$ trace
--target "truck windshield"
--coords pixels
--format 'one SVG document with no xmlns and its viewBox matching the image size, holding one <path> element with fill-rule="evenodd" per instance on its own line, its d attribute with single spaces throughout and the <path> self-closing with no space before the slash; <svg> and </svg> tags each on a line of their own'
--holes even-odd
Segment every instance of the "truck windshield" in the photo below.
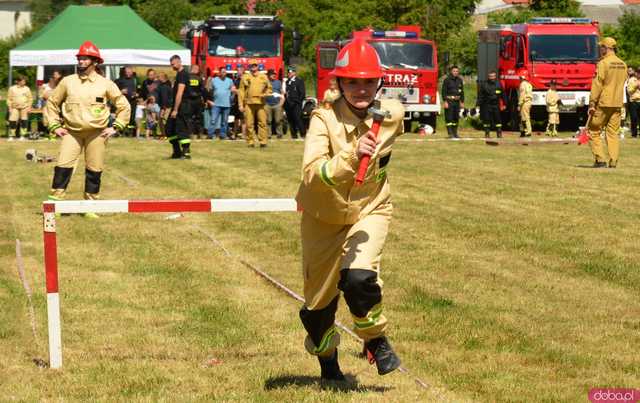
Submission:
<svg viewBox="0 0 640 403">
<path fill-rule="evenodd" d="M 274 57 L 280 55 L 280 32 L 253 32 L 249 31 L 235 32 L 230 32 L 224 31 L 222 32 L 214 32 L 210 35 L 209 48 L 209 55 L 216 56 L 224 56 L 235 57 L 239 56 L 246 57 Z"/>
<path fill-rule="evenodd" d="M 589 61 L 596 62 L 598 58 L 597 36 L 593 35 L 531 35 L 529 39 L 530 41 L 530 55 L 532 61 L 557 61 L 561 62 L 566 61 Z"/>
<path fill-rule="evenodd" d="M 377 50 L 381 63 L 388 67 L 419 68 L 433 68 L 433 49 L 432 45 L 425 43 L 395 42 L 385 41 L 373 41 L 369 43 Z"/>
</svg>

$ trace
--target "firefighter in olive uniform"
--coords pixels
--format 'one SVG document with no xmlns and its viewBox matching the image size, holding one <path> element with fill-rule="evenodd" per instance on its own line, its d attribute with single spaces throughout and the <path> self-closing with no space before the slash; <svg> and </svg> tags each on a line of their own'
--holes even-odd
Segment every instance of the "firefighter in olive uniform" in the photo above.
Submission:
<svg viewBox="0 0 640 403">
<path fill-rule="evenodd" d="M 308 334 L 305 341 L 306 350 L 319 357 L 322 380 L 344 380 L 338 364 L 337 349 L 340 340 L 334 322 L 340 292 L 342 291 L 354 323 L 354 330 L 365 342 L 365 348 L 371 363 L 376 363 L 379 374 L 383 375 L 396 369 L 401 363 L 385 336 L 387 321 L 383 314 L 380 260 L 392 213 L 389 184 L 386 173 L 394 141 L 403 131 L 404 107 L 396 100 L 383 100 L 380 108 L 391 113 L 382 123 L 377 139 L 370 132 L 373 120 L 366 112 L 373 102 L 383 74 L 375 49 L 362 39 L 356 39 L 340 50 L 332 75 L 337 78 L 342 95 L 329 109 L 319 108 L 313 111 L 305 142 L 301 184 L 296 198 L 303 211 L 301 225 L 305 303 L 300 312 L 300 318 Z M 364 183 L 354 188 L 354 178 L 359 165 L 359 159 L 366 154 L 371 157 Z"/>
<path fill-rule="evenodd" d="M 607 160 L 609 168 L 616 168 L 619 156 L 619 140 L 620 116 L 624 98 L 625 82 L 627 78 L 627 65 L 615 55 L 616 42 L 613 38 L 607 37 L 600 41 L 600 45 L 602 57 L 597 66 L 597 72 L 592 84 L 589 103 L 589 112 L 590 118 L 588 127 L 591 149 L 595 160 L 594 168 L 607 167 Z M 602 128 L 606 128 L 606 138 L 609 157 L 608 161 L 605 156 L 600 135 Z"/>
<path fill-rule="evenodd" d="M 528 80 L 528 75 L 525 71 L 520 77 L 521 82 L 519 87 L 518 96 L 518 110 L 520 113 L 520 125 L 521 137 L 529 137 L 532 133 L 532 129 L 530 115 L 533 97 L 533 88 L 531 84 Z"/>
<path fill-rule="evenodd" d="M 7 93 L 7 108 L 9 112 L 9 141 L 13 141 L 13 138 L 17 136 L 22 141 L 28 134 L 28 122 L 29 114 L 33 100 L 32 94 L 30 88 L 26 84 L 26 79 L 21 76 L 16 79 L 16 85 L 11 86 Z"/>
<path fill-rule="evenodd" d="M 559 123 L 559 106 L 561 103 L 559 96 L 556 90 L 557 86 L 555 80 L 551 80 L 549 84 L 550 87 L 546 94 L 546 101 L 548 116 L 548 122 L 546 130 L 546 135 L 548 136 L 557 137 L 557 126 Z"/>
<path fill-rule="evenodd" d="M 486 138 L 490 138 L 490 133 L 492 126 L 495 128 L 498 138 L 502 138 L 502 128 L 501 111 L 505 101 L 504 96 L 504 92 L 500 84 L 495 71 L 491 71 L 488 75 L 487 81 L 481 83 L 478 93 L 478 104 L 480 108 L 480 114 Z"/>
<path fill-rule="evenodd" d="M 450 75 L 443 81 L 441 94 L 444 101 L 445 117 L 445 121 L 449 138 L 458 138 L 458 126 L 460 111 L 464 106 L 464 85 L 462 80 L 459 76 L 459 68 L 456 66 L 452 66 L 450 70 Z"/>
<path fill-rule="evenodd" d="M 247 143 L 250 147 L 254 147 L 255 127 L 256 119 L 258 128 L 258 139 L 261 148 L 266 147 L 268 139 L 267 122 L 267 115 L 265 107 L 266 97 L 272 94 L 272 86 L 265 74 L 261 74 L 256 63 L 250 65 L 251 74 L 244 74 L 240 79 L 240 84 L 238 94 L 239 110 L 244 113 L 247 129 Z"/>
<path fill-rule="evenodd" d="M 116 84 L 100 75 L 98 64 L 103 63 L 99 50 L 93 43 L 88 41 L 82 44 L 76 56 L 78 60 L 77 73 L 63 78 L 48 99 L 44 112 L 49 123 L 49 131 L 62 138 L 60 151 L 57 165 L 54 169 L 53 181 L 49 198 L 53 200 L 59 200 L 63 198 L 80 154 L 84 151 L 85 163 L 85 179 L 84 198 L 90 200 L 97 199 L 100 189 L 107 139 L 119 130 L 124 130 L 128 122 L 131 113 L 129 104 L 118 88 Z M 109 126 L 110 109 L 109 104 L 115 107 L 116 118 L 113 127 Z M 94 213 L 86 215 L 96 217 Z"/>
</svg>

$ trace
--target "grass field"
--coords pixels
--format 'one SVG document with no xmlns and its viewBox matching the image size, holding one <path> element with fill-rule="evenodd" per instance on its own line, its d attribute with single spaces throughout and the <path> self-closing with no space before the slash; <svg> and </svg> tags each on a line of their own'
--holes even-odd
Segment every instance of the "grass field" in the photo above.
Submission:
<svg viewBox="0 0 640 403">
<path fill-rule="evenodd" d="M 23 162 L 26 147 L 55 155 L 56 143 L 0 143 L 0 358 L 0 401 L 354 401 L 586 401 L 590 387 L 640 387 L 640 269 L 640 215 L 638 207 L 640 144 L 630 140 L 623 142 L 619 169 L 583 169 L 592 162 L 588 148 L 571 145 L 531 147 L 487 147 L 481 142 L 420 142 L 411 134 L 396 144 L 390 169 L 395 209 L 382 266 L 390 338 L 410 372 L 431 385 L 427 390 L 416 385 L 412 377 L 398 372 L 382 378 L 357 354 L 360 346 L 343 333 L 341 367 L 357 380 L 344 389 L 320 388 L 316 361 L 303 348 L 304 331 L 298 320 L 299 303 L 269 285 L 239 262 L 240 258 L 262 269 L 299 293 L 302 287 L 298 213 L 222 214 L 188 214 L 176 220 L 165 220 L 167 214 L 105 215 L 94 221 L 72 215 L 58 219 L 58 231 L 64 368 L 59 371 L 37 368 L 32 359 L 48 359 L 40 202 L 47 196 L 53 165 Z M 303 143 L 280 141 L 265 150 L 249 150 L 240 142 L 194 142 L 192 161 L 168 161 L 168 144 L 115 138 L 110 145 L 102 195 L 104 199 L 168 198 L 232 198 L 293 197 L 298 184 Z M 36 336 L 32 335 L 27 298 L 16 269 L 15 239 L 21 239 L 27 279 L 34 293 Z M 83 175 L 78 173 L 71 182 L 69 198 L 81 198 Z M 210 234 L 231 253 L 229 257 L 200 230 Z M 341 302 L 339 321 L 349 324 L 349 315 Z"/>
</svg>

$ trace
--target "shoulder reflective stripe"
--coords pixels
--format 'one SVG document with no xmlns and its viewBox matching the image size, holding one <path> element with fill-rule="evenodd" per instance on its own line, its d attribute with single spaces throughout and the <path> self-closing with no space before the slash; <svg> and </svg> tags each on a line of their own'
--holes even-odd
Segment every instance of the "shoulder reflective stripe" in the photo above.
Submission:
<svg viewBox="0 0 640 403">
<path fill-rule="evenodd" d="M 321 180 L 326 184 L 329 186 L 335 186 L 335 182 L 331 179 L 329 174 L 328 171 L 327 165 L 330 161 L 325 161 L 319 168 L 319 172 Z"/>
<path fill-rule="evenodd" d="M 330 342 L 332 338 L 336 333 L 336 329 L 335 326 L 331 326 L 325 333 L 321 340 L 320 345 L 315 348 L 314 351 L 315 353 L 319 354 L 323 352 L 330 346 Z"/>
</svg>

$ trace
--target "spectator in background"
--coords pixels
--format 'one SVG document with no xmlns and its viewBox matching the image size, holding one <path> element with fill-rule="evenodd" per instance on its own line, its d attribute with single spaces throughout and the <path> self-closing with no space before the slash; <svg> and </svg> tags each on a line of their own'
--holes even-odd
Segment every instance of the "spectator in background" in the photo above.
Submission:
<svg viewBox="0 0 640 403">
<path fill-rule="evenodd" d="M 242 137 L 246 137 L 246 125 L 244 121 L 244 113 L 240 110 L 239 103 L 239 99 L 237 91 L 233 93 L 232 100 L 232 112 L 234 116 L 234 139 L 238 139 L 238 134 L 242 134 Z M 233 81 L 235 87 L 237 90 L 240 86 L 241 77 L 245 74 L 249 74 L 242 65 L 237 65 L 237 71 L 236 76 Z"/>
<path fill-rule="evenodd" d="M 156 70 L 149 68 L 146 73 L 147 77 L 142 83 L 139 91 L 139 95 L 146 100 L 151 96 L 157 99 L 158 97 L 158 90 L 159 82 L 156 77 Z"/>
<path fill-rule="evenodd" d="M 627 90 L 627 106 L 630 118 L 630 130 L 633 138 L 638 137 L 638 117 L 640 110 L 640 82 L 637 77 L 636 71 L 632 67 L 628 67 L 628 73 L 629 77 L 627 81 L 626 92 Z"/>
<path fill-rule="evenodd" d="M 44 84 L 40 87 L 39 94 L 39 98 L 38 107 L 44 110 L 47 100 L 53 91 L 56 87 L 58 83 L 62 78 L 62 74 L 58 70 L 54 70 L 48 82 Z M 48 122 L 44 113 L 43 112 L 42 119 L 42 125 L 43 127 L 41 131 L 47 133 Z M 49 140 L 55 141 L 56 137 L 54 133 L 49 133 Z"/>
<path fill-rule="evenodd" d="M 199 138 L 203 131 L 204 123 L 204 105 L 209 100 L 207 92 L 204 86 L 204 80 L 202 79 L 200 66 L 196 64 L 191 66 L 191 72 L 189 76 L 189 85 L 186 90 L 187 100 L 191 103 L 192 121 L 192 134 L 197 136 Z"/>
<path fill-rule="evenodd" d="M 302 105 L 306 95 L 304 81 L 297 77 L 295 66 L 288 66 L 288 78 L 286 82 L 286 95 L 284 107 L 286 111 L 292 138 L 297 140 L 299 132 L 302 138 L 305 138 L 306 134 L 306 130 L 302 120 Z"/>
<path fill-rule="evenodd" d="M 219 128 L 214 126 L 212 127 L 211 117 L 211 113 L 213 105 L 213 79 L 216 78 L 219 73 L 218 69 L 214 67 L 213 72 L 209 67 L 206 71 L 206 79 L 204 84 L 208 97 L 205 105 L 204 120 L 204 128 L 207 135 L 210 140 L 211 136 L 209 135 L 213 129 L 214 134 Z"/>
<path fill-rule="evenodd" d="M 127 100 L 129 104 L 132 111 L 134 110 L 136 97 L 137 96 L 136 91 L 137 85 L 135 77 L 134 77 L 132 68 L 129 65 L 121 69 L 119 78 L 115 80 L 115 83 L 118 87 Z M 127 131 L 132 132 L 135 128 L 135 113 L 131 113 L 131 117 L 127 127 Z"/>
<path fill-rule="evenodd" d="M 136 101 L 135 116 L 135 122 L 136 130 L 135 135 L 136 139 L 140 139 L 144 126 L 145 108 L 146 110 L 145 100 L 141 97 L 137 97 Z"/>
<path fill-rule="evenodd" d="M 333 103 L 339 99 L 341 95 L 338 87 L 336 79 L 331 79 L 330 82 L 329 87 L 324 93 L 322 101 L 324 109 L 331 109 Z"/>
<path fill-rule="evenodd" d="M 275 70 L 271 69 L 266 73 L 271 83 L 272 89 L 272 94 L 266 98 L 267 126 L 268 132 L 271 134 L 275 132 L 276 137 L 280 140 L 283 136 L 283 110 L 284 98 L 282 81 L 278 80 Z"/>
<path fill-rule="evenodd" d="M 228 126 L 228 118 L 230 111 L 232 94 L 236 92 L 236 88 L 232 80 L 227 75 L 226 68 L 220 67 L 218 76 L 213 78 L 212 82 L 213 100 L 213 105 L 211 109 L 211 122 L 209 134 L 209 138 L 213 139 L 215 136 L 215 129 L 219 127 L 219 137 L 222 141 L 227 138 Z"/>
<path fill-rule="evenodd" d="M 33 97 L 30 89 L 26 84 L 26 78 L 23 76 L 18 76 L 16 80 L 16 84 L 10 87 L 7 93 L 7 109 L 9 113 L 9 141 L 12 141 L 17 136 L 19 140 L 25 140 L 28 133 L 29 127 L 28 119 L 33 101 Z"/>
<path fill-rule="evenodd" d="M 160 113 L 158 121 L 158 125 L 161 133 L 161 137 L 164 137 L 165 125 L 171 111 L 172 103 L 172 85 L 168 78 L 167 74 L 162 72 L 158 74 L 159 82 L 157 89 L 158 96 L 157 99 L 157 103 L 160 109 Z"/>
<path fill-rule="evenodd" d="M 150 136 L 154 135 L 157 127 L 160 113 L 160 108 L 156 101 L 155 96 L 151 96 L 146 100 L 145 119 L 145 124 L 146 128 L 145 137 L 148 140 Z"/>
</svg>

